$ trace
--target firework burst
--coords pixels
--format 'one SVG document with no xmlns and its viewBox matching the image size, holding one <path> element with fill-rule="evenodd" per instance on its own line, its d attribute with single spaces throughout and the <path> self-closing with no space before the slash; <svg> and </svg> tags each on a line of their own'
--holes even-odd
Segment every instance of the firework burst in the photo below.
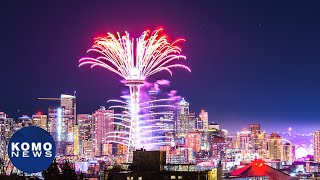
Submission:
<svg viewBox="0 0 320 180">
<path fill-rule="evenodd" d="M 140 107 L 139 97 L 140 95 L 140 88 L 144 83 L 148 77 L 159 72 L 164 71 L 169 72 L 171 76 L 172 74 L 171 68 L 182 68 L 192 72 L 188 67 L 182 64 L 176 63 L 177 60 L 182 59 L 186 59 L 186 57 L 180 54 L 181 50 L 176 44 L 182 41 L 186 41 L 183 39 L 178 39 L 171 43 L 169 43 L 166 35 L 160 35 L 162 29 L 158 29 L 151 33 L 148 31 L 144 31 L 140 37 L 135 39 L 131 39 L 127 31 L 122 37 L 119 33 L 115 36 L 110 33 L 105 37 L 100 37 L 96 38 L 92 47 L 86 53 L 93 53 L 97 54 L 97 57 L 84 57 L 79 60 L 79 66 L 86 65 L 91 65 L 91 68 L 98 66 L 105 68 L 117 74 L 123 78 L 123 83 L 130 88 L 130 104 L 128 105 L 131 117 L 130 122 L 130 131 L 128 141 L 129 147 L 129 151 L 136 149 L 141 148 L 139 131 L 140 131 L 139 119 L 142 115 L 139 115 Z"/>
</svg>

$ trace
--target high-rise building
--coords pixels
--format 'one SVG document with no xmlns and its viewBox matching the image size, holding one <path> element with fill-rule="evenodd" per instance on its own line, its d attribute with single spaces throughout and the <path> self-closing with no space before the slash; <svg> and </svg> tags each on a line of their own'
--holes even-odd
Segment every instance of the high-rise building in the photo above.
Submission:
<svg viewBox="0 0 320 180">
<path fill-rule="evenodd" d="M 113 125 L 114 120 L 113 118 L 114 110 L 108 110 L 103 106 L 101 106 L 93 115 L 93 132 L 94 152 L 96 156 L 105 155 L 109 154 L 110 152 L 110 145 L 109 141 L 114 140 L 109 138 L 108 137 L 108 133 L 113 132 L 114 130 L 114 123 Z"/>
<path fill-rule="evenodd" d="M 21 126 L 21 129 L 23 127 L 27 127 L 32 125 L 32 120 L 29 116 L 25 115 L 22 115 L 22 116 L 18 118 L 17 123 L 18 124 L 22 125 Z"/>
<path fill-rule="evenodd" d="M 175 137 L 175 126 L 174 115 L 174 111 L 172 110 L 168 110 L 166 114 L 162 115 L 164 116 L 159 118 L 161 119 L 162 117 L 164 121 L 165 119 L 164 123 L 165 135 L 164 133 L 166 140 L 165 138 L 165 142 L 169 142 L 165 144 L 167 144 L 167 146 L 170 141 L 172 146 L 172 143 L 174 143 Z"/>
<path fill-rule="evenodd" d="M 76 97 L 74 96 L 63 94 L 61 96 L 61 102 L 60 106 L 63 110 L 63 117 L 61 118 L 65 119 L 63 121 L 67 127 L 67 140 L 68 142 L 72 142 L 74 133 L 73 134 L 74 126 L 76 123 L 77 125 L 76 118 Z"/>
<path fill-rule="evenodd" d="M 187 136 L 186 139 L 186 147 L 189 148 L 193 149 L 194 152 L 199 152 L 201 147 L 201 133 L 198 131 L 189 131 Z"/>
<path fill-rule="evenodd" d="M 185 138 L 187 134 L 189 126 L 189 103 L 185 101 L 185 100 L 183 97 L 181 101 L 180 101 L 177 113 L 177 137 L 180 138 Z"/>
<path fill-rule="evenodd" d="M 224 157 L 227 146 L 227 143 L 225 137 L 217 136 L 216 135 L 211 138 L 210 139 L 210 147 L 211 147 L 210 149 L 211 157 L 217 159 L 222 159 Z"/>
<path fill-rule="evenodd" d="M 249 127 L 250 133 L 251 131 L 251 136 L 252 148 L 255 153 L 256 153 L 262 148 L 261 139 L 259 138 L 260 136 L 260 124 L 250 124 Z"/>
<path fill-rule="evenodd" d="M 194 112 L 193 113 L 189 113 L 189 118 L 188 131 L 192 131 L 196 130 L 196 116 Z"/>
<path fill-rule="evenodd" d="M 255 152 L 259 154 L 260 157 L 267 158 L 267 147 L 266 136 L 266 132 L 264 131 L 259 134 L 258 135 L 258 144 L 257 142 L 254 146 L 255 150 Z"/>
<path fill-rule="evenodd" d="M 201 110 L 201 111 L 199 115 L 199 116 L 203 124 L 203 129 L 206 133 L 208 130 L 209 123 L 208 120 L 208 112 L 204 111 L 206 110 Z"/>
<path fill-rule="evenodd" d="M 39 127 L 45 130 L 47 130 L 47 115 L 45 115 L 40 112 L 38 112 L 38 113 L 32 116 L 32 125 L 35 126 Z"/>
<path fill-rule="evenodd" d="M 251 136 L 251 132 L 249 131 L 245 128 L 243 128 L 243 130 L 239 132 L 237 132 L 236 144 L 239 149 L 248 151 L 252 149 Z"/>
<path fill-rule="evenodd" d="M 319 130 L 315 132 L 314 135 L 314 161 L 316 162 L 320 162 L 320 130 Z"/>
<path fill-rule="evenodd" d="M 148 104 L 148 112 L 146 112 L 150 115 L 147 117 L 149 122 L 146 127 L 153 127 L 149 129 L 152 129 L 151 133 L 146 134 L 147 130 L 145 131 L 143 136 L 151 136 L 149 137 L 151 138 L 142 140 L 143 141 L 139 143 L 145 144 L 147 149 L 154 150 L 159 150 L 162 146 L 166 146 L 170 144 L 170 143 L 173 139 L 174 135 L 174 120 L 173 122 L 174 116 L 174 108 L 170 107 L 163 106 L 164 104 L 163 100 L 159 99 L 158 98 L 158 91 L 156 90 L 151 90 L 149 91 L 148 92 L 149 97 Z M 151 125 L 153 126 L 148 126 Z"/>
<path fill-rule="evenodd" d="M 293 148 L 292 144 L 291 144 L 287 142 L 288 143 L 282 144 L 281 149 L 281 161 L 292 161 L 294 160 L 293 153 Z"/>
<path fill-rule="evenodd" d="M 93 153 L 92 144 L 92 126 L 93 128 L 92 121 L 92 115 L 88 114 L 78 114 L 77 117 L 78 126 L 79 134 L 79 153 L 87 157 L 90 157 L 94 155 Z"/>
<path fill-rule="evenodd" d="M 73 127 L 73 140 L 74 138 L 73 143 L 73 155 L 79 155 L 80 151 L 80 146 L 79 148 L 80 143 L 79 136 L 79 127 L 76 123 Z"/>
<path fill-rule="evenodd" d="M 74 148 L 73 150 L 74 142 L 74 126 L 76 123 L 76 97 L 70 95 L 62 94 L 60 100 L 60 107 L 49 108 L 48 113 L 48 117 L 47 128 L 48 132 L 52 135 L 56 143 L 57 155 L 74 155 Z"/>
<path fill-rule="evenodd" d="M 148 101 L 149 102 L 148 104 L 149 108 L 148 108 L 146 113 L 149 114 L 146 118 L 146 120 L 153 120 L 155 121 L 151 121 L 153 122 L 157 122 L 155 120 L 161 118 L 160 117 L 159 114 L 155 114 L 158 113 L 158 110 L 156 106 L 158 105 L 156 100 L 158 99 L 158 91 L 154 90 L 150 90 L 149 92 L 148 90 L 148 96 L 149 94 Z M 158 126 L 153 126 L 151 131 L 150 136 L 155 137 L 159 136 L 163 136 L 162 131 L 159 131 L 159 128 L 161 128 L 163 124 L 158 124 Z M 156 139 L 160 141 L 162 140 Z"/>
<path fill-rule="evenodd" d="M 0 112 L 0 157 L 7 158 L 7 149 L 9 141 L 10 138 L 13 133 L 13 126 L 14 122 L 12 118 L 8 118 L 6 114 L 4 112 Z"/>
<path fill-rule="evenodd" d="M 61 108 L 49 108 L 48 111 L 48 122 L 47 131 L 50 133 L 54 140 L 56 145 L 56 154 L 59 155 L 65 155 L 66 148 L 67 142 L 67 135 L 66 137 L 67 131 L 63 116 L 63 109 Z"/>
<path fill-rule="evenodd" d="M 203 124 L 202 120 L 198 117 L 196 119 L 196 129 L 199 130 L 203 130 Z"/>
<path fill-rule="evenodd" d="M 249 127 L 249 131 L 250 129 L 251 133 L 256 134 L 260 134 L 260 124 L 250 124 Z"/>
<path fill-rule="evenodd" d="M 280 160 L 281 158 L 281 153 L 282 139 L 280 135 L 276 133 L 273 133 L 269 135 L 268 142 L 268 154 L 270 159 L 273 160 Z"/>
</svg>

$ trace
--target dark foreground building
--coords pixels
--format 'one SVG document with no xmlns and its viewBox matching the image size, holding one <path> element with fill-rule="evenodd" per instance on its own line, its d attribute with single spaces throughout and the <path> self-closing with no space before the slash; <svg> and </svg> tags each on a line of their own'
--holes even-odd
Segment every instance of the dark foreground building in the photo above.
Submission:
<svg viewBox="0 0 320 180">
<path fill-rule="evenodd" d="M 178 179 L 185 180 L 218 180 L 221 178 L 216 178 L 218 174 L 221 176 L 221 173 L 218 173 L 216 169 L 208 171 L 193 171 L 187 167 L 191 165 L 166 165 L 166 156 L 165 152 L 161 151 L 135 151 L 133 154 L 133 162 L 128 171 L 120 170 L 122 171 L 114 172 L 110 171 L 106 172 L 106 176 L 108 180 L 174 180 L 180 180 Z M 174 171 L 166 170 L 165 166 L 178 166 L 182 167 L 184 166 L 187 168 L 181 168 L 184 170 Z"/>
</svg>

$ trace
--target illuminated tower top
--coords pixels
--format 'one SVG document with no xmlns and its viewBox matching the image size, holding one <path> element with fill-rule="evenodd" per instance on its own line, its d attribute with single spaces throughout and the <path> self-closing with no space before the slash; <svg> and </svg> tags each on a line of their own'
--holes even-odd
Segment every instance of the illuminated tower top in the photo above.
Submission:
<svg viewBox="0 0 320 180">
<path fill-rule="evenodd" d="M 189 106 L 189 103 L 183 98 L 182 98 L 179 104 L 181 105 L 179 106 Z"/>
</svg>

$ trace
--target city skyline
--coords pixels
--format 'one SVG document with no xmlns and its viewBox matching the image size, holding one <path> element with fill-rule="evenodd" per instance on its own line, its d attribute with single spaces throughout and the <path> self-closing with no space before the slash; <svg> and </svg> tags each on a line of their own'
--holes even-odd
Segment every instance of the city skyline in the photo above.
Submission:
<svg viewBox="0 0 320 180">
<path fill-rule="evenodd" d="M 138 4 L 122 9 L 131 15 L 135 13 L 134 17 L 118 17 L 117 11 L 121 3 L 108 3 L 109 9 L 103 11 L 101 7 L 94 5 L 87 7 L 83 4 L 67 4 L 56 13 L 59 4 L 42 4 L 43 8 L 38 9 L 35 4 L 24 4 L 23 9 L 15 4 L 6 4 L 0 8 L 5 27 L 0 31 L 6 35 L 1 42 L 2 53 L 0 80 L 4 86 L 0 94 L 0 110 L 18 118 L 22 114 L 32 115 L 39 111 L 46 112 L 48 106 L 55 103 L 39 101 L 37 97 L 57 97 L 60 93 L 72 94 L 73 90 L 77 90 L 78 107 L 79 113 L 91 113 L 100 106 L 106 105 L 107 100 L 121 95 L 118 88 L 114 88 L 114 84 L 119 85 L 121 79 L 100 69 L 93 72 L 87 69 L 77 69 L 77 61 L 90 46 L 94 37 L 107 32 L 122 32 L 126 30 L 137 34 L 146 28 L 154 29 L 160 25 L 164 27 L 170 39 L 184 37 L 188 41 L 182 45 L 188 59 L 185 63 L 192 68 L 193 73 L 188 75 L 180 69 L 174 73 L 178 76 L 171 77 L 162 72 L 156 79 L 169 79 L 174 89 L 190 103 L 190 109 L 197 113 L 203 108 L 210 113 L 210 122 L 214 121 L 224 126 L 240 123 L 259 123 L 267 129 L 272 129 L 274 122 L 283 122 L 276 128 L 285 129 L 289 127 L 306 129 L 312 131 L 318 130 L 320 100 L 317 93 L 320 89 L 318 81 L 320 75 L 317 68 L 319 56 L 317 52 L 320 25 L 316 21 L 320 14 L 312 3 L 291 3 L 288 7 L 285 2 L 274 5 L 266 3 L 251 3 L 247 6 L 241 3 L 231 6 L 226 3 L 215 3 L 213 7 L 206 4 L 181 3 L 161 4 L 156 7 Z M 132 24 L 130 18 L 141 19 L 138 23 Z M 69 7 L 75 8 L 74 14 L 69 14 Z M 134 7 L 147 10 L 139 13 Z M 186 13 L 191 14 L 190 18 L 183 18 Z M 181 9 L 181 13 L 173 13 L 177 9 Z M 165 14 L 159 13 L 164 9 L 168 12 Z M 150 17 L 144 15 L 150 13 Z"/>
</svg>

